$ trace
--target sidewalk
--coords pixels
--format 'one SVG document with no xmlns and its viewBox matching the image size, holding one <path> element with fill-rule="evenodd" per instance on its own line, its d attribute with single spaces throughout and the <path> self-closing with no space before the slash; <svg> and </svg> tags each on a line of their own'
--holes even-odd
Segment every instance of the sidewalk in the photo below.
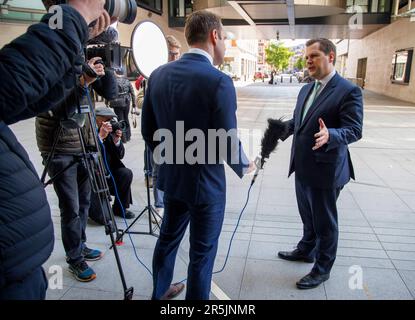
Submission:
<svg viewBox="0 0 415 320">
<path fill-rule="evenodd" d="M 284 261 L 277 258 L 276 253 L 280 250 L 288 250 L 295 246 L 302 233 L 302 226 L 297 209 L 294 188 L 294 178 L 287 179 L 288 166 L 291 138 L 280 145 L 266 164 L 251 192 L 250 200 L 233 243 L 227 267 L 223 272 L 213 277 L 211 299 L 414 299 L 415 295 L 415 105 L 396 100 L 365 91 L 365 113 L 363 139 L 350 147 L 357 180 L 348 184 L 342 192 L 338 202 L 340 234 L 338 255 L 329 281 L 314 290 L 301 291 L 296 289 L 295 282 L 310 271 L 311 265 Z M 113 253 L 108 249 L 110 242 L 102 227 L 89 225 L 87 230 L 89 247 L 98 247 L 106 253 L 103 259 L 92 264 L 98 278 L 90 283 L 81 283 L 73 279 L 67 270 L 60 234 L 59 210 L 53 187 L 48 187 L 47 192 L 51 207 L 55 226 L 56 242 L 53 254 L 45 265 L 46 272 L 52 266 L 63 266 L 63 289 L 48 290 L 48 299 L 123 299 L 122 288 Z M 265 128 L 267 117 L 291 117 L 300 85 L 270 85 L 258 82 L 247 85 L 237 85 L 238 103 L 238 126 L 253 133 L 252 143 L 259 144 L 261 130 Z M 239 179 L 227 168 L 228 190 L 225 220 L 214 271 L 220 269 L 224 261 L 231 236 L 241 210 L 245 202 L 250 178 Z M 134 299 L 149 299 L 152 291 L 152 280 L 150 275 L 136 259 L 129 237 L 125 237 L 123 246 L 118 247 L 128 286 L 133 286 L 135 290 Z M 133 130 L 132 140 L 126 146 L 125 164 L 134 171 L 133 192 L 134 203 L 132 210 L 138 214 L 145 205 L 146 194 L 143 179 L 143 145 L 139 127 Z M 40 174 L 42 167 L 34 136 L 34 119 L 13 126 L 13 130 L 28 152 Z M 145 235 L 131 235 L 132 240 L 139 258 L 150 268 L 156 238 Z M 176 263 L 174 282 L 186 278 L 188 255 L 188 238 L 184 237 Z M 146 230 L 148 222 L 147 215 L 140 220 L 135 229 Z M 360 274 L 363 281 L 362 289 L 356 288 L 352 285 Z M 119 227 L 123 226 L 122 220 L 117 220 Z M 184 299 L 183 293 L 178 299 Z"/>
</svg>

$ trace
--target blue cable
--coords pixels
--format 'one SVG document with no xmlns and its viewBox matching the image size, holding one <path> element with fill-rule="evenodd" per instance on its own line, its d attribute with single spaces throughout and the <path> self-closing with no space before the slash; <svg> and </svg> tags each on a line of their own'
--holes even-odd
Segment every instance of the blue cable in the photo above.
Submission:
<svg viewBox="0 0 415 320">
<path fill-rule="evenodd" d="M 103 152 L 102 152 L 106 169 L 108 172 L 110 176 L 114 186 L 115 196 L 119 204 L 122 211 L 123 218 L 126 228 L 128 228 L 128 224 L 125 217 L 125 211 L 123 206 L 119 197 L 117 186 L 115 182 L 115 180 L 109 167 L 106 157 L 106 152 L 105 147 L 101 140 L 98 138 L 99 143 L 102 148 Z M 140 259 L 137 254 L 136 248 L 133 242 L 132 238 L 130 234 L 128 234 L 130 241 L 132 245 L 135 256 L 138 261 L 150 274 L 152 277 L 152 273 L 150 270 Z M 87 95 L 91 111 L 93 115 L 93 119 L 95 119 L 95 114 L 93 109 L 92 106 L 92 102 L 89 94 L 89 90 L 87 88 Z M 97 129 L 96 121 L 94 120 L 93 124 L 98 133 L 98 127 Z"/>
<path fill-rule="evenodd" d="M 231 238 L 228 249 L 224 264 L 220 270 L 211 273 L 213 274 L 217 274 L 223 271 L 225 268 L 226 267 L 229 256 L 233 241 L 233 239 L 239 226 L 241 218 L 244 212 L 249 201 L 251 189 L 254 184 L 252 181 L 248 190 L 247 197 L 245 204 L 239 215 L 239 217 Z M 180 283 L 184 282 L 188 279 L 186 278 L 179 282 Z"/>
</svg>

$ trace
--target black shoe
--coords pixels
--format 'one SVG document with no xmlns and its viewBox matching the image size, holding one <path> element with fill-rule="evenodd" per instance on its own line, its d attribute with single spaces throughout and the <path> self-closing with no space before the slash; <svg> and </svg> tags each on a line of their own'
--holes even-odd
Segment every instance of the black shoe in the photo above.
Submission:
<svg viewBox="0 0 415 320">
<path fill-rule="evenodd" d="M 319 286 L 320 284 L 329 279 L 330 275 L 328 274 L 322 274 L 322 275 L 311 272 L 305 276 L 299 281 L 296 284 L 296 285 L 298 289 L 311 289 Z"/>
<path fill-rule="evenodd" d="M 314 263 L 314 258 L 309 256 L 304 255 L 299 249 L 295 249 L 295 250 L 290 252 L 286 251 L 282 251 L 278 252 L 278 257 L 285 260 L 292 261 L 301 261 L 309 263 Z"/>
<path fill-rule="evenodd" d="M 129 210 L 125 210 L 125 219 L 133 219 L 135 216 L 135 214 Z M 122 213 L 123 212 L 114 211 L 114 215 L 120 217 L 124 217 Z"/>
</svg>

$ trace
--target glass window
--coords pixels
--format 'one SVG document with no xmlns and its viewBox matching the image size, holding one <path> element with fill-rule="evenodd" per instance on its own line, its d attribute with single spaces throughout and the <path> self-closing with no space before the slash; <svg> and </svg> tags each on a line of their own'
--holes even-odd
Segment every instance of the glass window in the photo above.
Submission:
<svg viewBox="0 0 415 320">
<path fill-rule="evenodd" d="M 143 8 L 154 12 L 161 15 L 162 13 L 162 0 L 136 0 L 138 6 L 142 7 Z"/>
<path fill-rule="evenodd" d="M 412 62 L 413 53 L 413 49 L 408 50 L 401 50 L 396 52 L 393 57 L 392 64 L 392 73 L 391 78 L 392 82 L 397 83 L 408 84 L 410 80 L 410 74 Z"/>
</svg>

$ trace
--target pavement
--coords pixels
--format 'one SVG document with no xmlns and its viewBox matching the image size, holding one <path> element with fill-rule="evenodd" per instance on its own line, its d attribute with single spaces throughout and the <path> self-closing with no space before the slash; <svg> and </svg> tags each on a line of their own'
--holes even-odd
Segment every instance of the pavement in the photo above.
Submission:
<svg viewBox="0 0 415 320">
<path fill-rule="evenodd" d="M 293 299 L 330 300 L 414 299 L 415 295 L 415 105 L 364 90 L 365 107 L 363 139 L 349 146 L 357 180 L 348 184 L 343 190 L 338 201 L 340 237 L 337 258 L 329 280 L 315 290 L 297 290 L 294 283 L 310 271 L 312 265 L 281 260 L 277 256 L 278 250 L 291 250 L 302 236 L 302 226 L 296 205 L 293 177 L 287 178 L 291 138 L 280 144 L 265 166 L 252 189 L 249 202 L 241 219 L 224 271 L 213 276 L 211 299 L 216 300 L 236 299 L 289 300 Z M 48 299 L 78 300 L 99 299 L 123 299 L 123 289 L 109 238 L 101 227 L 90 223 L 87 228 L 88 246 L 104 251 L 104 258 L 91 264 L 98 277 L 90 283 L 82 283 L 73 279 L 67 268 L 61 238 L 58 202 L 52 186 L 46 189 L 51 208 L 56 240 L 53 253 L 44 266 L 49 278 Z M 301 85 L 287 83 L 274 85 L 258 83 L 237 83 L 238 109 L 238 122 L 244 147 L 252 159 L 258 154 L 260 139 L 268 118 L 291 117 Z M 133 299 L 149 300 L 152 292 L 151 263 L 156 237 L 149 235 L 132 235 L 124 238 L 124 245 L 117 247 L 128 287 L 134 287 Z M 247 177 L 241 180 L 227 167 L 227 200 L 224 224 L 214 270 L 218 270 L 223 266 L 231 237 L 246 198 L 251 178 Z M 133 130 L 132 139 L 126 146 L 125 164 L 135 172 L 132 188 L 134 203 L 130 209 L 137 214 L 145 207 L 147 198 L 143 172 L 143 144 L 139 126 Z M 34 136 L 34 119 L 11 126 L 40 174 L 43 167 Z M 186 278 L 189 245 L 187 234 L 181 244 L 176 263 L 174 281 L 180 281 Z M 132 229 L 148 232 L 148 218 L 145 213 Z M 118 228 L 125 228 L 125 222 L 117 218 Z M 184 292 L 177 299 L 184 299 Z"/>
</svg>

